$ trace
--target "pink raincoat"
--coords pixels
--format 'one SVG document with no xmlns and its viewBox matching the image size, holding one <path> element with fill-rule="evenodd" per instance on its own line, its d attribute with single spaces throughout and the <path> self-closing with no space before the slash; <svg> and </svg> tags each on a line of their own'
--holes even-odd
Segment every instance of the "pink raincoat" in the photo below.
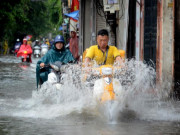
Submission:
<svg viewBox="0 0 180 135">
<path fill-rule="evenodd" d="M 17 53 L 17 57 L 23 56 L 21 57 L 27 58 L 27 57 L 29 54 L 30 62 L 32 62 L 31 58 L 32 50 L 31 46 L 27 44 L 28 45 L 22 44 L 18 52 Z"/>
<path fill-rule="evenodd" d="M 74 58 L 77 60 L 79 56 L 78 55 L 78 39 L 76 35 L 76 32 L 74 37 L 71 37 L 69 44 L 69 48 Z"/>
</svg>

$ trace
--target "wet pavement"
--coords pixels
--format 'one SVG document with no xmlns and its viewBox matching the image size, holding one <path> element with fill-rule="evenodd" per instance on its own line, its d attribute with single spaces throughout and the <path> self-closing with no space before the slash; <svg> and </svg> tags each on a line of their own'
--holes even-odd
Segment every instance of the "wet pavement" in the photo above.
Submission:
<svg viewBox="0 0 180 135">
<path fill-rule="evenodd" d="M 114 106 L 115 110 L 112 114 L 116 117 L 112 120 L 107 119 L 102 110 L 97 107 L 93 107 L 90 101 L 90 94 L 89 92 L 90 88 L 76 88 L 71 85 L 70 78 L 63 88 L 63 92 L 58 91 L 53 89 L 49 86 L 44 86 L 47 88 L 37 91 L 36 87 L 35 72 L 36 62 L 39 60 L 33 58 L 33 62 L 29 65 L 23 65 L 20 61 L 20 59 L 13 56 L 0 56 L 0 135 L 75 135 L 73 134 L 82 135 L 149 135 L 175 135 L 180 133 L 180 102 L 168 98 L 164 99 L 153 97 L 142 97 L 143 96 L 137 97 L 127 96 L 126 101 Z M 137 78 L 136 83 L 131 83 L 122 87 L 130 90 L 136 87 L 137 90 L 148 88 L 143 83 L 143 79 L 148 82 L 147 78 L 142 78 L 142 77 L 137 70 L 135 74 Z M 146 73 L 146 67 L 141 67 L 141 72 Z M 128 104 L 128 108 L 126 108 L 126 104 Z M 151 75 L 147 75 L 146 77 Z"/>
</svg>

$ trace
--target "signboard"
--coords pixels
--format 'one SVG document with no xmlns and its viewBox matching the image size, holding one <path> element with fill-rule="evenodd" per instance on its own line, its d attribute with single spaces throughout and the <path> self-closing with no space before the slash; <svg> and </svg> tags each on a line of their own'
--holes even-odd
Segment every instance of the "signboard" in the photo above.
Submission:
<svg viewBox="0 0 180 135">
<path fill-rule="evenodd" d="M 115 13 L 115 11 L 119 11 L 120 9 L 120 7 L 119 0 L 103 0 L 104 7 L 104 11 L 110 11 L 110 13 Z"/>
<path fill-rule="evenodd" d="M 106 4 L 118 4 L 118 0 L 108 0 L 108 3 Z"/>
</svg>

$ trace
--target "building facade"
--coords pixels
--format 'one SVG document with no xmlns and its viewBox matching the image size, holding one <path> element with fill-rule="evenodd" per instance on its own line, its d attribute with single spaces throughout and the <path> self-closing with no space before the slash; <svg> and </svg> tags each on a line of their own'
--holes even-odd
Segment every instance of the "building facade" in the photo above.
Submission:
<svg viewBox="0 0 180 135">
<path fill-rule="evenodd" d="M 152 65 L 156 71 L 156 80 L 157 84 L 161 85 L 162 89 L 169 91 L 174 91 L 178 94 L 180 94 L 180 42 L 180 20 L 180 2 L 177 0 L 114 0 L 114 3 L 118 2 L 119 9 L 114 11 L 112 10 L 106 11 L 105 5 L 108 0 L 79 0 L 80 7 L 79 20 L 79 53 L 82 54 L 85 49 L 96 43 L 96 35 L 98 31 L 103 28 L 107 29 L 110 34 L 110 40 L 109 44 L 114 45 L 119 49 L 122 49 L 126 51 L 126 59 L 134 58 Z M 109 8 L 113 8 L 112 2 Z"/>
</svg>

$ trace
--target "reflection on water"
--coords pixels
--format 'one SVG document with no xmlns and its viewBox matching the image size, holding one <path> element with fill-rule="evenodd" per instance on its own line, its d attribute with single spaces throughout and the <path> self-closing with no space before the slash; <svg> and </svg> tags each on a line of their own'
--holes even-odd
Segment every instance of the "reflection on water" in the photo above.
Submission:
<svg viewBox="0 0 180 135">
<path fill-rule="evenodd" d="M 121 96 L 114 102 L 108 105 L 95 104 L 92 97 L 92 88 L 82 83 L 80 79 L 81 71 L 78 65 L 72 65 L 67 68 L 62 87 L 58 90 L 52 85 L 46 83 L 37 92 L 36 87 L 35 70 L 37 59 L 33 59 L 33 63 L 26 65 L 20 63 L 20 59 L 13 56 L 1 56 L 0 59 L 0 125 L 0 134 L 59 134 L 65 134 L 69 135 L 74 134 L 82 135 L 86 134 L 93 135 L 91 134 L 102 135 L 119 135 L 119 133 L 126 135 L 133 134 L 137 135 L 152 134 L 179 133 L 180 119 L 180 106 L 178 101 L 174 101 L 164 96 L 168 93 L 163 92 L 154 85 L 154 79 L 155 73 L 153 69 L 145 65 L 141 62 L 133 61 L 126 62 L 126 68 L 121 72 L 121 76 L 117 74 L 113 75 L 121 82 L 124 94 Z M 93 79 L 91 83 L 95 83 Z"/>
</svg>

